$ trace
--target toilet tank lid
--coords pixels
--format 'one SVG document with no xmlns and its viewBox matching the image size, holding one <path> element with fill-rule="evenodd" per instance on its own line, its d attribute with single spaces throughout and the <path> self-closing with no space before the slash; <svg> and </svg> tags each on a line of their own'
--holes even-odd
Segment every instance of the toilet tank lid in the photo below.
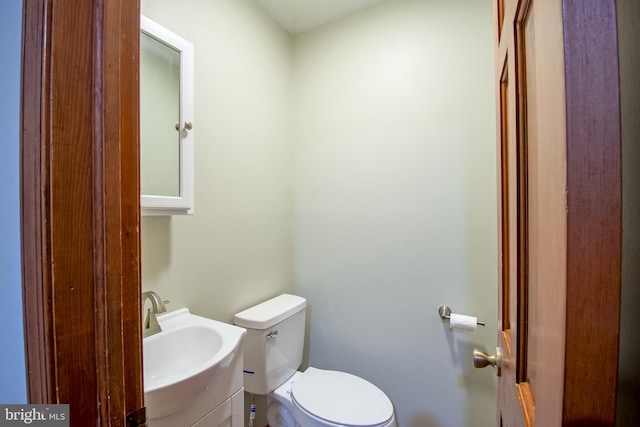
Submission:
<svg viewBox="0 0 640 427">
<path fill-rule="evenodd" d="M 234 324 L 249 329 L 267 329 L 295 314 L 306 308 L 306 299 L 295 295 L 285 294 L 276 297 L 249 308 L 234 315 Z"/>
</svg>

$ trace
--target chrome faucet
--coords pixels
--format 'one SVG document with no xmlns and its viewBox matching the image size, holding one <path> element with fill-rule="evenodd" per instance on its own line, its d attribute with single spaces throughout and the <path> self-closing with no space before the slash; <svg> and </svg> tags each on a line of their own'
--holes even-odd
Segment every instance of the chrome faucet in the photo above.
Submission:
<svg viewBox="0 0 640 427">
<path fill-rule="evenodd" d="M 153 291 L 142 292 L 142 307 L 144 310 L 144 305 L 147 299 L 151 301 L 152 307 L 147 310 L 147 314 L 143 326 L 143 337 L 147 337 L 160 332 L 162 330 L 157 320 L 157 315 L 166 311 L 165 303 L 166 305 L 170 301 L 162 301 L 158 294 Z"/>
</svg>

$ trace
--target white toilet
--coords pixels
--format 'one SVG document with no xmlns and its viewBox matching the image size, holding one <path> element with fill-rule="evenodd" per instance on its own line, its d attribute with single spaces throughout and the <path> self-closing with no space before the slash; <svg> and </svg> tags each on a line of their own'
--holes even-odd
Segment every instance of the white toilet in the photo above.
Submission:
<svg viewBox="0 0 640 427">
<path fill-rule="evenodd" d="M 378 388 L 366 380 L 344 372 L 324 370 L 310 367 L 304 372 L 297 371 L 302 361 L 305 326 L 306 299 L 298 296 L 283 294 L 239 313 L 234 316 L 234 323 L 248 330 L 244 343 L 244 389 L 251 393 L 268 396 L 267 419 L 271 427 L 396 427 L 393 405 L 386 395 Z"/>
</svg>

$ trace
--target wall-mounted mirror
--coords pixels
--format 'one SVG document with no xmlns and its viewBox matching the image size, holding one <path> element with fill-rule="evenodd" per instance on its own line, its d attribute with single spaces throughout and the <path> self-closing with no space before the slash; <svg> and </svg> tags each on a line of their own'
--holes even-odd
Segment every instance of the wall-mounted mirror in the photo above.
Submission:
<svg viewBox="0 0 640 427">
<path fill-rule="evenodd" d="M 193 214 L 193 178 L 193 48 L 192 44 L 146 17 L 141 16 L 140 51 L 140 113 L 141 199 L 142 215 L 150 215 Z"/>
</svg>

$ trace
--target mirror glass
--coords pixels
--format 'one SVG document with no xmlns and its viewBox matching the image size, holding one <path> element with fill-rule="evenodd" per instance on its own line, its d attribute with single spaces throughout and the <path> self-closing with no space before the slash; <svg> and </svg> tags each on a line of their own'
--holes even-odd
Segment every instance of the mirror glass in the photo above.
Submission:
<svg viewBox="0 0 640 427">
<path fill-rule="evenodd" d="M 141 193 L 147 195 L 180 196 L 180 51 L 141 31 L 140 50 L 140 107 Z"/>
</svg>

